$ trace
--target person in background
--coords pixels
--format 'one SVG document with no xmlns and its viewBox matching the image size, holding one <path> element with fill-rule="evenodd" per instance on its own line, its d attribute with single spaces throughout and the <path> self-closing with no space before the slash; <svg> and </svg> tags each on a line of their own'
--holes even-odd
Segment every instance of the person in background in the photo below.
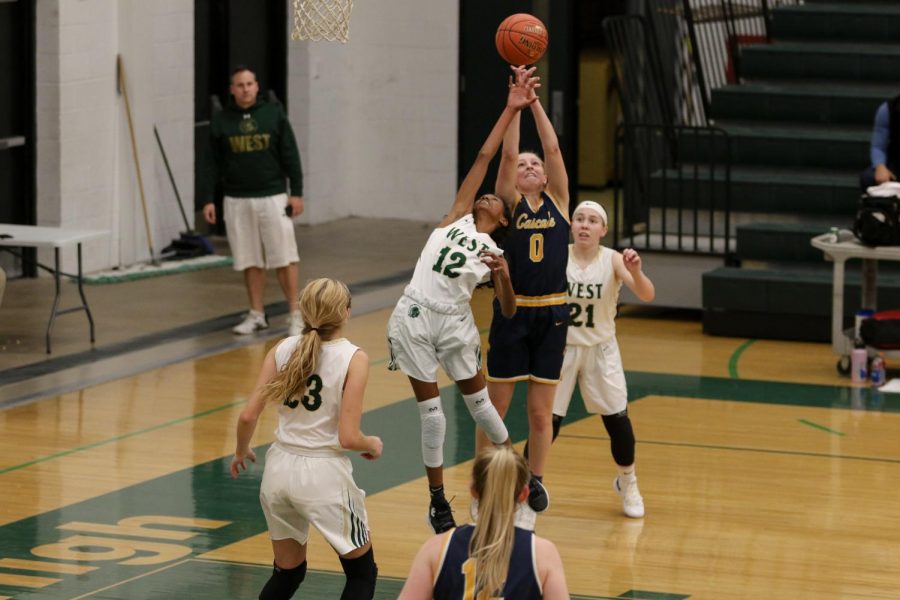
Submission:
<svg viewBox="0 0 900 600">
<path fill-rule="evenodd" d="M 900 167 L 900 95 L 882 103 L 876 111 L 870 146 L 870 155 L 871 165 L 860 174 L 860 185 L 862 190 L 891 181 L 897 181 L 897 177 Z"/>
<path fill-rule="evenodd" d="M 204 217 L 208 223 L 215 224 L 218 218 L 212 196 L 217 183 L 221 183 L 224 191 L 224 217 L 227 224 L 227 235 L 234 261 L 234 269 L 243 272 L 250 308 L 243 321 L 232 329 L 235 334 L 244 335 L 268 328 L 269 324 L 264 308 L 266 269 L 275 269 L 279 283 L 289 308 L 288 335 L 298 335 L 304 326 L 296 302 L 298 286 L 298 254 L 293 219 L 304 211 L 302 172 L 299 153 L 292 128 L 284 111 L 278 103 L 270 103 L 258 97 L 259 87 L 254 70 L 240 65 L 232 73 L 230 91 L 232 97 L 224 109 L 214 114 L 210 123 L 210 160 L 206 163 Z M 285 189 L 289 179 L 289 195 Z"/>
</svg>

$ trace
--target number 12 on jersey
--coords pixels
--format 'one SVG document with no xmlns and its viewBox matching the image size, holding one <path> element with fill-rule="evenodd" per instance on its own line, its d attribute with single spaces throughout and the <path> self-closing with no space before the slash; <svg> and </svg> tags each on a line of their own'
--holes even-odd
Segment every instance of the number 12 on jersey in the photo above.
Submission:
<svg viewBox="0 0 900 600">
<path fill-rule="evenodd" d="M 458 252 L 454 252 L 449 255 L 450 262 L 445 266 L 443 264 L 451 247 L 444 247 L 439 253 L 439 258 L 432 268 L 433 271 L 440 273 L 450 278 L 456 278 L 460 276 L 458 269 L 462 267 L 466 262 L 466 258 L 465 254 Z"/>
</svg>

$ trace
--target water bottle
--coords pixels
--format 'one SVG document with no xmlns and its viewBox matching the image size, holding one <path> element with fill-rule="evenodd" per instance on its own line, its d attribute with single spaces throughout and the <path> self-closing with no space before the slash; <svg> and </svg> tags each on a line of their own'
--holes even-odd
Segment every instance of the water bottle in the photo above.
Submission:
<svg viewBox="0 0 900 600">
<path fill-rule="evenodd" d="M 883 356 L 880 354 L 872 360 L 871 369 L 871 385 L 876 388 L 884 385 L 886 377 L 886 371 L 885 362 Z"/>
<path fill-rule="evenodd" d="M 867 381 L 867 352 L 865 347 L 855 347 L 851 353 L 851 382 L 860 383 Z"/>
</svg>

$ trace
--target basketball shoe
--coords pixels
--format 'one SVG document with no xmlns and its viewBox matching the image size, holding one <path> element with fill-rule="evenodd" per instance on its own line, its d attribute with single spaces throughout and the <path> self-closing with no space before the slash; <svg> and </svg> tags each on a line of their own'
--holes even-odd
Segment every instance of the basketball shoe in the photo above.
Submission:
<svg viewBox="0 0 900 600">
<path fill-rule="evenodd" d="M 550 503 L 549 494 L 542 482 L 532 475 L 529 481 L 529 493 L 527 503 L 534 512 L 539 513 L 546 511 L 549 507 Z"/>
<path fill-rule="evenodd" d="M 233 333 L 240 335 L 248 335 L 260 330 L 268 329 L 268 323 L 265 314 L 250 309 L 243 321 L 232 329 Z"/>
<path fill-rule="evenodd" d="M 429 508 L 427 516 L 429 525 L 436 534 L 444 532 L 456 527 L 456 523 L 452 514 L 452 510 L 448 501 L 441 499 L 438 500 L 432 499 Z"/>
<path fill-rule="evenodd" d="M 621 481 L 618 475 L 614 480 L 614 489 L 622 499 L 623 503 L 623 510 L 626 516 L 633 518 L 642 518 L 645 513 L 643 500 L 639 492 L 636 478 L 632 476 L 630 480 L 628 479 Z"/>
</svg>

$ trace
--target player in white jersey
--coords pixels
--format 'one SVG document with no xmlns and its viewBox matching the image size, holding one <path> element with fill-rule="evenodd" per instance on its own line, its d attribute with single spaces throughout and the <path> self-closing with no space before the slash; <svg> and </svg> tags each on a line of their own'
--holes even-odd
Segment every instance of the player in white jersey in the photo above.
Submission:
<svg viewBox="0 0 900 600">
<path fill-rule="evenodd" d="M 237 423 L 237 447 L 231 465 L 231 476 L 236 478 L 248 460 L 255 462 L 256 457 L 249 445 L 260 416 L 269 402 L 278 404 L 279 416 L 274 442 L 267 452 L 260 496 L 274 551 L 274 571 L 259 596 L 261 600 L 290 599 L 306 575 L 307 564 L 307 543 L 311 523 L 338 554 L 347 579 L 341 599 L 372 599 L 377 575 L 364 502 L 365 493 L 356 486 L 346 451 L 357 451 L 372 461 L 382 454 L 381 438 L 362 434 L 360 427 L 363 398 L 368 376 L 368 356 L 342 336 L 343 327 L 350 315 L 350 292 L 344 283 L 330 279 L 316 279 L 307 284 L 300 296 L 300 307 L 305 326 L 301 335 L 285 338 L 268 352 L 251 396 Z"/>
<path fill-rule="evenodd" d="M 574 242 L 569 247 L 569 257 L 566 270 L 570 319 L 561 376 L 554 398 L 552 439 L 556 439 L 577 382 L 588 413 L 599 414 L 610 437 L 612 455 L 619 471 L 613 486 L 622 499 L 624 512 L 629 517 L 639 518 L 644 516 L 643 501 L 638 489 L 635 471 L 635 439 L 630 418 L 627 411 L 627 390 L 623 367 L 615 333 L 615 321 L 619 292 L 623 283 L 642 301 L 651 302 L 655 295 L 654 285 L 641 269 L 641 258 L 634 249 L 626 249 L 622 253 L 599 245 L 608 230 L 606 211 L 597 202 L 583 200 L 575 210 L 571 226 Z"/>
<path fill-rule="evenodd" d="M 475 198 L 488 168 L 514 115 L 534 101 L 533 91 L 539 84 L 531 69 L 518 68 L 510 83 L 506 107 L 493 128 L 461 185 L 449 212 L 430 236 L 419 258 L 411 281 L 395 308 L 387 326 L 391 360 L 388 368 L 401 371 L 409 377 L 420 415 L 422 451 L 431 497 L 427 521 L 437 534 L 456 526 L 443 486 L 443 448 L 446 426 L 437 381 L 438 365 L 457 383 L 467 407 L 475 421 L 495 444 L 509 443 L 507 429 L 488 396 L 481 365 L 480 338 L 469 304 L 476 285 L 491 277 L 504 315 L 511 316 L 516 311 L 516 299 L 510 282 L 508 266 L 497 241 L 511 219 L 503 200 L 491 193 Z"/>
</svg>

